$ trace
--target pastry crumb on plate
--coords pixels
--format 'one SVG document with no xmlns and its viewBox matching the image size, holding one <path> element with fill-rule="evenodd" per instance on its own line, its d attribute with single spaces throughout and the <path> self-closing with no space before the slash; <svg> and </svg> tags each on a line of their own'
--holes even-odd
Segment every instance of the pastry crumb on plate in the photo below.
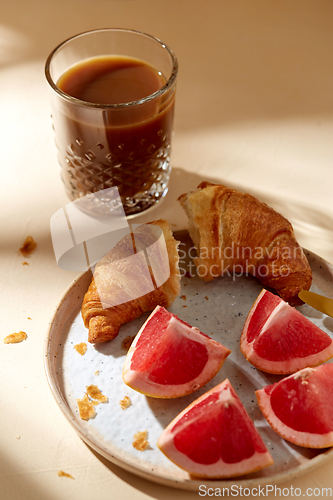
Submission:
<svg viewBox="0 0 333 500">
<path fill-rule="evenodd" d="M 104 403 L 108 402 L 108 400 L 107 396 L 103 395 L 99 388 L 95 385 L 92 384 L 87 387 L 87 393 L 90 398 L 96 400 L 100 403 Z"/>
<path fill-rule="evenodd" d="M 122 409 L 124 410 L 128 408 L 132 403 L 131 404 L 131 399 L 127 396 L 126 396 L 120 401 L 119 402 L 119 403 Z"/>
<path fill-rule="evenodd" d="M 89 398 L 87 394 L 86 394 L 82 397 L 84 398 L 78 399 L 76 400 L 79 412 L 79 415 L 82 420 L 89 420 L 93 418 L 95 418 L 96 414 L 95 407 L 96 403 L 92 402 Z"/>
<path fill-rule="evenodd" d="M 80 399 L 76 399 L 77 406 L 79 411 L 80 418 L 83 420 L 89 420 L 93 418 L 97 415 L 95 408 L 98 404 L 103 403 L 108 403 L 108 397 L 102 394 L 99 388 L 95 385 L 92 384 L 86 387 L 86 394 Z"/>
<path fill-rule="evenodd" d="M 79 354 L 83 356 L 86 353 L 87 349 L 87 344 L 85 342 L 81 342 L 81 343 L 75 345 L 74 348 Z"/>
<path fill-rule="evenodd" d="M 122 342 L 122 347 L 127 350 L 130 348 L 133 341 L 135 337 L 136 336 L 127 336 Z"/>
<path fill-rule="evenodd" d="M 134 439 L 132 444 L 134 448 L 138 450 L 139 451 L 144 451 L 149 445 L 149 443 L 147 439 L 148 435 L 148 434 L 147 430 L 143 431 L 139 431 L 134 435 Z"/>
</svg>

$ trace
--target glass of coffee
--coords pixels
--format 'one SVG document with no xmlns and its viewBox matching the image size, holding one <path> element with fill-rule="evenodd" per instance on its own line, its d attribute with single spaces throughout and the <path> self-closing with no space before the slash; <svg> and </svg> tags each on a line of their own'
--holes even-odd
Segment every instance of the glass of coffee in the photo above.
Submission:
<svg viewBox="0 0 333 500">
<path fill-rule="evenodd" d="M 108 188 L 117 187 L 126 216 L 134 216 L 151 207 L 166 195 L 171 167 L 170 156 L 178 65 L 176 57 L 169 47 L 156 38 L 138 31 L 122 29 L 101 29 L 80 34 L 65 41 L 53 50 L 46 62 L 45 73 L 51 89 L 52 109 L 52 118 L 62 177 L 68 197 L 73 201 L 84 197 L 90 199 L 84 210 L 97 215 L 106 214 L 113 210 L 114 196 L 107 197 Z"/>
</svg>

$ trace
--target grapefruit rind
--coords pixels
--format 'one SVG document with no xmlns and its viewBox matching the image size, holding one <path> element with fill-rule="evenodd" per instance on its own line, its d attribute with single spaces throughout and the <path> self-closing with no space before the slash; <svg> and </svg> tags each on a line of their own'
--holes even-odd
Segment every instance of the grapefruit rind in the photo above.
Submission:
<svg viewBox="0 0 333 500">
<path fill-rule="evenodd" d="M 189 473 L 192 477 L 216 479 L 227 478 L 245 475 L 260 470 L 273 464 L 273 460 L 255 426 L 232 387 L 228 379 L 226 380 L 204 394 L 193 402 L 178 415 L 166 428 L 158 440 L 157 445 L 162 452 L 176 465 Z M 248 433 L 254 442 L 259 443 L 260 451 L 255 450 L 253 455 L 235 463 L 228 463 L 221 458 L 214 463 L 210 464 L 198 463 L 185 454 L 180 451 L 175 444 L 175 437 L 177 433 L 175 427 L 177 424 L 178 432 L 188 429 L 191 425 L 196 423 L 195 418 L 192 420 L 188 414 L 192 409 L 202 405 L 202 411 L 201 416 L 204 416 L 207 430 L 212 428 L 209 424 L 209 417 L 214 405 L 224 406 L 224 411 L 228 411 L 227 409 L 229 404 L 235 404 L 241 409 Z M 205 407 L 204 402 L 214 393 L 219 393 L 218 401 L 213 403 L 209 402 Z M 202 447 L 206 444 L 198 441 L 198 436 L 191 441 L 191 448 L 198 445 Z M 218 443 L 218 439 L 214 439 L 214 443 Z M 231 438 L 234 433 L 229 433 Z M 219 427 L 215 430 L 219 432 Z"/>
<path fill-rule="evenodd" d="M 218 342 L 204 334 L 197 327 L 192 327 L 179 319 L 174 315 L 161 306 L 157 306 L 138 332 L 127 354 L 124 365 L 122 375 L 124 383 L 133 389 L 149 397 L 170 399 L 184 396 L 190 394 L 199 389 L 209 382 L 220 370 L 225 360 L 231 351 Z M 150 374 L 158 363 L 159 358 L 151 363 L 149 369 L 142 371 L 138 371 L 131 369 L 132 359 L 141 336 L 145 330 L 148 323 L 162 310 L 170 316 L 170 324 L 173 331 L 178 333 L 180 337 L 184 335 L 188 338 L 204 346 L 207 351 L 207 361 L 203 369 L 200 374 L 188 382 L 179 384 L 164 384 L 157 383 L 148 378 Z M 174 364 L 174 359 L 170 359 L 169 362 Z"/>
<path fill-rule="evenodd" d="M 259 390 L 255 391 L 258 403 L 263 415 L 269 424 L 276 433 L 286 440 L 294 444 L 302 447 L 318 449 L 328 448 L 333 446 L 333 425 L 332 431 L 321 434 L 301 431 L 294 429 L 287 425 L 278 418 L 273 409 L 271 403 L 271 394 L 277 386 L 283 384 L 289 379 L 294 378 L 294 380 L 298 380 L 300 384 L 308 384 L 308 378 L 319 369 L 324 369 L 326 372 L 328 366 L 332 372 L 330 375 L 333 383 L 333 366 L 330 362 L 328 365 L 322 365 L 316 368 L 306 368 L 301 370 L 296 373 L 289 376 L 274 384 L 265 387 Z M 287 410 L 291 412 L 294 410 L 295 400 L 294 395 L 290 394 L 290 406 Z M 306 419 L 307 422 L 311 423 L 311 416 L 304 412 L 302 419 Z M 325 398 L 325 394 L 321 394 L 319 398 Z M 304 401 L 298 403 L 305 406 Z M 333 401 L 332 403 L 331 414 L 333 411 Z"/>
<path fill-rule="evenodd" d="M 240 348 L 247 361 L 260 370 L 268 373 L 289 375 L 307 367 L 315 367 L 327 361 L 333 357 L 333 341 L 328 335 L 299 312 L 281 299 L 266 290 L 262 290 L 252 307 L 245 322 L 241 337 Z M 256 352 L 256 347 L 260 341 L 263 344 L 268 336 L 267 332 L 270 327 L 275 327 L 274 323 L 278 323 L 283 315 L 291 315 L 297 318 L 306 325 L 313 330 L 314 337 L 317 332 L 321 337 L 325 337 L 327 346 L 321 350 L 305 356 L 295 357 L 288 359 L 280 359 L 276 361 L 270 359 L 266 359 Z M 260 303 L 268 294 L 274 299 L 275 303 L 274 307 L 267 307 L 266 316 L 266 320 L 262 326 L 260 333 L 249 342 L 247 337 L 251 336 L 250 327 L 251 322 L 255 316 L 258 307 Z M 304 337 L 301 332 L 297 337 L 297 341 L 301 347 L 304 342 Z M 281 341 L 287 335 L 281 327 Z M 285 348 L 286 356 L 289 349 Z M 280 301 L 276 305 L 276 299 Z"/>
</svg>

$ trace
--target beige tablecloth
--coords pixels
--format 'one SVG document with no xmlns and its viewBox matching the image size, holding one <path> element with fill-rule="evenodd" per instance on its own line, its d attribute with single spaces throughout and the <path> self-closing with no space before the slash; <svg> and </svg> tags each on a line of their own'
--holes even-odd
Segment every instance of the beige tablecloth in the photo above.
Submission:
<svg viewBox="0 0 333 500">
<path fill-rule="evenodd" d="M 0 11 L 0 81 L 1 173 L 0 193 L 1 213 L 1 337 L 20 330 L 27 332 L 28 339 L 17 345 L 0 344 L 0 388 L 1 400 L 0 423 L 0 498 L 4 500 L 117 499 L 125 500 L 197 498 L 199 492 L 186 492 L 153 483 L 130 473 L 107 461 L 88 447 L 67 422 L 52 396 L 44 372 L 44 346 L 49 324 L 60 298 L 77 274 L 57 267 L 53 251 L 49 227 L 51 215 L 67 203 L 60 178 L 51 126 L 47 86 L 44 77 L 44 62 L 50 51 L 63 40 L 77 33 L 94 28 L 117 27 L 137 29 L 159 37 L 173 48 L 180 62 L 170 187 L 166 200 L 150 214 L 137 218 L 139 222 L 164 216 L 178 229 L 186 227 L 186 219 L 176 201 L 179 194 L 194 188 L 203 179 L 220 182 L 255 195 L 285 215 L 292 223 L 300 244 L 333 263 L 333 209 L 332 198 L 333 176 L 333 3 L 329 0 L 238 0 L 233 2 L 225 0 L 58 0 L 3 0 Z M 295 488 L 301 488 L 302 495 L 326 497 L 320 488 L 333 488 L 331 461 L 295 479 L 278 485 L 286 497 L 291 497 Z M 37 250 L 26 260 L 18 251 L 27 234 L 37 241 Z M 59 469 L 69 473 L 74 479 L 58 476 Z"/>
</svg>

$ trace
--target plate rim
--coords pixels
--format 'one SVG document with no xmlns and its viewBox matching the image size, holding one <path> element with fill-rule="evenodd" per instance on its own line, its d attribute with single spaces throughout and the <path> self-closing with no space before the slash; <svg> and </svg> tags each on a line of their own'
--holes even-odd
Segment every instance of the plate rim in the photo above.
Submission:
<svg viewBox="0 0 333 500">
<path fill-rule="evenodd" d="M 88 279 L 88 272 L 92 278 L 92 270 L 89 268 L 78 275 L 67 287 L 53 311 L 47 334 L 44 340 L 43 356 L 44 358 L 44 369 L 47 381 L 52 394 L 58 406 L 67 420 L 75 430 L 82 440 L 97 453 L 112 463 L 133 474 L 158 484 L 180 489 L 197 491 L 201 485 L 215 489 L 231 488 L 232 485 L 240 486 L 244 488 L 252 488 L 258 486 L 270 484 L 276 484 L 293 479 L 302 475 L 306 472 L 318 467 L 333 457 L 333 447 L 310 459 L 305 463 L 301 464 L 290 470 L 278 473 L 273 476 L 267 476 L 252 478 L 240 478 L 236 477 L 212 480 L 201 478 L 177 479 L 165 476 L 153 471 L 149 472 L 139 463 L 135 466 L 115 454 L 114 455 L 105 450 L 100 446 L 95 441 L 85 434 L 74 417 L 57 383 L 51 366 L 50 355 L 50 347 L 52 331 L 58 315 L 63 307 L 68 296 L 81 281 Z M 319 259 L 331 269 L 333 274 L 333 265 L 313 252 L 303 248 L 304 252 L 317 259 Z"/>
</svg>

